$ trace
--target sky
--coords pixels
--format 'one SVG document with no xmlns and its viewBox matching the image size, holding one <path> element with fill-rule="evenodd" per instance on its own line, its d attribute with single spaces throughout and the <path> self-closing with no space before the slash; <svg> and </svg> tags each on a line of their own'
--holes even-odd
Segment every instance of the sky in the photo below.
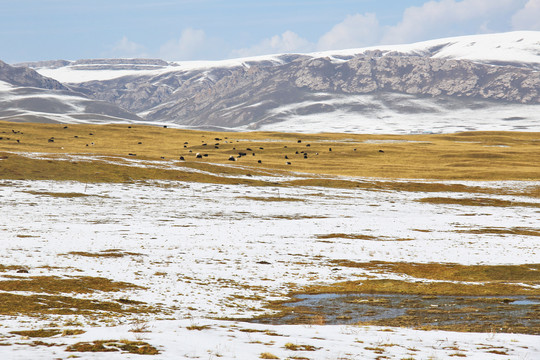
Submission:
<svg viewBox="0 0 540 360">
<path fill-rule="evenodd" d="M 307 0 L 155 0 L 0 0 L 0 60 L 10 63 L 59 59 L 74 60 L 86 58 L 160 58 L 166 60 L 212 60 L 290 52 L 309 52 L 362 47 L 375 45 L 408 43 L 445 37 L 524 30 L 540 30 L 540 0 Z"/>
</svg>

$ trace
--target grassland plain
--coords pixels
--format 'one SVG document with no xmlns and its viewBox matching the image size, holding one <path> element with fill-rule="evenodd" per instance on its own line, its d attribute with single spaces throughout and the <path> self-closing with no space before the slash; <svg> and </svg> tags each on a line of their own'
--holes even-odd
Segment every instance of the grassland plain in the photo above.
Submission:
<svg viewBox="0 0 540 360">
<path fill-rule="evenodd" d="M 155 169 L 130 169 L 125 166 L 98 163 L 42 161 L 34 159 L 25 164 L 21 158 L 26 153 L 93 155 L 103 157 L 116 157 L 156 161 L 185 159 L 182 167 L 204 170 L 218 175 L 222 173 L 245 174 L 247 170 L 254 173 L 282 173 L 299 172 L 308 174 L 400 179 L 483 180 L 538 180 L 540 172 L 540 134 L 523 132 L 478 132 L 432 135 L 293 134 L 264 132 L 218 133 L 135 125 L 76 125 L 16 123 L 0 122 L 0 152 L 6 161 L 2 161 L 2 178 L 13 178 L 91 181 L 125 181 L 130 179 L 164 179 L 183 180 L 185 173 Z M 185 179 L 189 181 L 226 181 L 207 176 Z M 231 155 L 236 158 L 235 167 L 215 166 L 229 164 Z M 196 153 L 207 156 L 197 159 Z M 247 154 L 238 159 L 238 152 Z"/>
<path fill-rule="evenodd" d="M 499 354 L 514 359 L 538 356 L 540 278 L 538 213 L 540 205 L 540 134 L 491 132 L 409 136 L 332 134 L 218 133 L 132 125 L 76 125 L 1 123 L 0 128 L 0 180 L 2 255 L 0 259 L 1 352 L 11 358 L 84 356 L 105 350 L 113 358 L 130 358 L 145 354 L 165 358 L 334 358 L 445 358 L 456 356 L 485 360 Z M 302 296 L 321 296 L 345 293 L 342 306 L 318 308 L 302 304 Z M 344 303 L 362 308 L 346 314 L 340 312 Z M 477 332 L 466 336 L 446 330 Z"/>
</svg>

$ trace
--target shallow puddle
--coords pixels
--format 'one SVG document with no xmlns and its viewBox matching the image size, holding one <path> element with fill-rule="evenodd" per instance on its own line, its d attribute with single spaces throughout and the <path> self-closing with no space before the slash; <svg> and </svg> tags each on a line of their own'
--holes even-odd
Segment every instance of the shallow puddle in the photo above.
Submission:
<svg viewBox="0 0 540 360">
<path fill-rule="evenodd" d="M 421 328 L 435 328 L 461 331 L 504 332 L 513 332 L 533 334 L 540 334 L 540 298 L 521 296 L 490 297 L 466 296 L 432 296 L 389 294 L 322 294 L 310 295 L 304 294 L 295 296 L 298 301 L 283 304 L 283 316 L 259 318 L 255 322 L 278 324 L 368 324 L 384 326 L 401 326 Z"/>
</svg>

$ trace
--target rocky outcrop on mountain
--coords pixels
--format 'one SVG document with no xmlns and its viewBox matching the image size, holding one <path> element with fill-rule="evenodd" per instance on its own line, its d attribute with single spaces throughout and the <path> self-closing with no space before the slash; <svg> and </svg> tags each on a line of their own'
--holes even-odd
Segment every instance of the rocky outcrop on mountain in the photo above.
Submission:
<svg viewBox="0 0 540 360">
<path fill-rule="evenodd" d="M 70 65 L 71 62 L 66 60 L 46 60 L 48 61 L 26 62 L 14 64 L 12 66 L 19 67 L 40 68 L 44 67 L 52 69 L 56 69 Z"/>
<path fill-rule="evenodd" d="M 144 59 L 134 58 L 132 59 L 82 59 L 75 61 L 57 60 L 29 62 L 20 63 L 13 65 L 19 67 L 27 67 L 35 69 L 41 68 L 56 69 L 69 66 L 78 70 L 153 70 L 170 66 L 175 66 L 175 63 L 170 63 L 160 59 Z"/>
<path fill-rule="evenodd" d="M 95 81 L 78 84 L 81 90 L 88 92 L 94 98 L 110 102 L 140 115 L 151 121 L 170 121 L 185 125 L 213 125 L 231 127 L 256 123 L 278 121 L 284 117 L 283 109 L 290 105 L 295 107 L 295 114 L 302 114 L 332 112 L 335 106 L 321 100 L 350 95 L 393 93 L 408 94 L 423 97 L 444 97 L 478 99 L 540 105 L 540 73 L 530 69 L 511 66 L 494 66 L 463 60 L 448 60 L 393 52 L 367 51 L 355 56 L 326 58 L 297 55 L 279 57 L 276 61 L 252 61 L 241 66 L 166 72 L 160 75 L 123 77 L 105 81 Z M 354 104 L 348 104 L 346 109 L 352 111 L 364 111 L 355 108 Z"/>
<path fill-rule="evenodd" d="M 41 75 L 34 70 L 27 67 L 15 67 L 0 61 L 0 80 L 16 86 L 36 87 L 36 88 L 56 90 L 67 90 L 67 88 L 59 82 L 53 79 Z"/>
<path fill-rule="evenodd" d="M 75 65 L 110 65 L 146 65 L 159 66 L 163 67 L 169 65 L 169 63 L 163 60 L 159 59 L 132 58 L 127 59 L 121 58 L 114 59 L 82 59 L 75 61 L 70 64 Z"/>
<path fill-rule="evenodd" d="M 167 62 L 159 59 L 82 59 L 71 63 L 70 65 L 80 70 L 103 70 L 101 69 L 110 70 L 153 70 L 165 67 L 171 65 Z"/>
</svg>

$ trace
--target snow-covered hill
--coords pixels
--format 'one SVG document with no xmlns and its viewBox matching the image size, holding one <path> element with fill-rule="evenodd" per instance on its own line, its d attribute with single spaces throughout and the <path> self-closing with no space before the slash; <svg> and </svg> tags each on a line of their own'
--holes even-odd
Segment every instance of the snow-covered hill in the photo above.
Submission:
<svg viewBox="0 0 540 360">
<path fill-rule="evenodd" d="M 96 100 L 107 101 L 150 122 L 166 122 L 186 127 L 246 130 L 250 129 L 306 132 L 335 131 L 404 133 L 411 132 L 445 132 L 465 130 L 511 130 L 540 131 L 540 125 L 536 116 L 540 108 L 540 32 L 529 31 L 447 38 L 406 45 L 382 46 L 305 54 L 281 54 L 217 61 L 170 62 L 146 59 L 107 59 L 29 63 L 23 65 L 33 68 L 40 74 L 66 84 L 69 88 Z"/>
<path fill-rule="evenodd" d="M 12 121 L 57 122 L 67 123 L 76 122 L 111 122 L 138 121 L 142 120 L 136 115 L 124 110 L 113 104 L 103 101 L 92 99 L 82 93 L 75 91 L 55 80 L 43 76 L 31 69 L 23 67 L 13 67 L 0 61 L 0 119 Z"/>
<path fill-rule="evenodd" d="M 386 54 L 394 52 L 440 59 L 467 60 L 480 63 L 498 65 L 512 65 L 522 67 L 529 67 L 540 71 L 540 31 L 518 31 L 505 33 L 476 35 L 445 38 L 402 45 L 383 45 L 370 47 L 328 51 L 305 54 L 303 56 L 314 58 L 329 58 L 336 62 L 346 61 L 356 55 L 378 50 Z M 16 64 L 32 67 L 41 74 L 64 83 L 81 83 L 91 81 L 102 81 L 127 76 L 157 76 L 172 72 L 180 72 L 219 68 L 232 68 L 240 66 L 248 67 L 252 63 L 265 63 L 279 65 L 298 58 L 289 54 L 276 54 L 214 61 L 186 61 L 166 62 L 159 60 L 125 59 L 109 59 L 30 63 Z"/>
<path fill-rule="evenodd" d="M 111 123 L 141 121 L 137 116 L 119 108 L 113 104 L 107 102 L 90 99 L 81 94 L 74 93 L 66 90 L 62 91 L 27 87 L 17 87 L 6 82 L 0 81 L 0 120 L 26 122 L 95 123 Z"/>
</svg>

